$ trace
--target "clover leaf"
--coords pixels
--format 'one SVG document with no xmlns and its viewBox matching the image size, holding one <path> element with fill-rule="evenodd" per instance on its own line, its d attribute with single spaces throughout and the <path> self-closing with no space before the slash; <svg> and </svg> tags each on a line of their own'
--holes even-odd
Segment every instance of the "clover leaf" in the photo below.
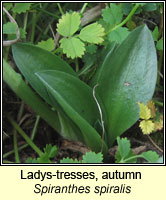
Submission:
<svg viewBox="0 0 166 200">
<path fill-rule="evenodd" d="M 79 38 L 86 42 L 92 43 L 94 44 L 98 44 L 103 42 L 103 38 L 102 38 L 104 35 L 104 28 L 100 25 L 102 24 L 94 23 L 92 24 L 91 24 L 82 29 L 79 35 Z"/>
<path fill-rule="evenodd" d="M 68 56 L 66 57 L 71 57 L 72 59 L 76 57 L 82 57 L 82 54 L 83 56 L 85 50 L 84 45 L 85 44 L 78 39 L 74 37 L 70 37 L 72 38 L 62 38 L 60 41 L 61 45 L 59 46 L 63 49 L 63 53 L 64 53 Z"/>
<path fill-rule="evenodd" d="M 72 14 L 67 13 L 64 15 L 62 17 L 59 21 L 58 25 L 57 26 L 57 30 L 59 34 L 65 37 L 68 37 L 73 35 L 79 28 L 80 22 L 81 24 L 80 16 L 77 12 L 73 12 Z"/>
</svg>

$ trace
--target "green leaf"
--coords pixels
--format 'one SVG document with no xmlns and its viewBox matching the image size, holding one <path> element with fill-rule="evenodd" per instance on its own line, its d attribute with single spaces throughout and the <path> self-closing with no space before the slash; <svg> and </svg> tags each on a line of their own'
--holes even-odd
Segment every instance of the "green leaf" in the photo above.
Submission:
<svg viewBox="0 0 166 200">
<path fill-rule="evenodd" d="M 157 163 L 163 163 L 164 162 L 163 157 L 162 155 L 158 160 Z"/>
<path fill-rule="evenodd" d="M 157 42 L 156 46 L 157 50 L 163 50 L 163 38 L 162 38 Z"/>
<path fill-rule="evenodd" d="M 107 7 L 106 8 L 102 10 L 102 15 L 105 22 L 111 25 L 112 28 L 116 25 L 120 23 L 122 19 L 123 15 L 122 11 L 120 7 L 121 6 L 116 5 L 115 3 L 111 3 L 110 7 L 111 8 Z"/>
<path fill-rule="evenodd" d="M 57 32 L 61 35 L 67 37 L 72 36 L 79 28 L 79 26 L 81 22 L 79 13 L 75 12 L 71 13 L 73 14 L 67 13 L 64 15 L 62 17 L 59 21 L 59 23 L 57 25 Z"/>
<path fill-rule="evenodd" d="M 151 99 L 154 92 L 157 76 L 157 61 L 156 52 L 153 39 L 151 33 L 147 27 L 148 26 L 140 26 L 130 33 L 126 39 L 113 51 L 108 54 L 105 59 L 98 73 L 98 81 L 95 81 L 100 85 L 95 89 L 101 99 L 107 112 L 107 116 L 108 120 L 105 124 L 106 131 L 109 133 L 108 138 L 109 145 L 110 147 L 118 136 L 119 136 L 136 122 L 139 118 L 139 112 L 138 101 L 146 103 L 147 101 Z"/>
<path fill-rule="evenodd" d="M 149 162 L 150 163 L 157 163 L 159 159 L 159 155 L 155 152 L 151 151 L 146 151 L 148 152 L 144 152 L 141 154 L 143 158 Z"/>
<path fill-rule="evenodd" d="M 98 152 L 102 149 L 101 148 L 102 142 L 101 137 L 97 132 L 92 126 L 99 117 L 99 112 L 95 101 L 92 94 L 92 89 L 87 85 L 83 82 L 73 76 L 63 72 L 55 71 L 50 71 L 39 72 L 37 73 L 36 74 L 43 84 L 47 89 L 47 91 L 52 99 L 52 104 L 56 101 L 60 104 L 66 114 L 80 129 L 81 130 L 84 141 L 83 142 L 89 146 L 93 151 Z M 106 151 L 106 146 L 104 146 L 104 147 Z"/>
<path fill-rule="evenodd" d="M 119 139 L 121 138 L 119 137 L 117 137 L 118 149 L 118 150 L 120 154 L 121 158 L 123 158 L 127 157 L 131 149 L 130 148 L 130 141 L 126 138 Z"/>
<path fill-rule="evenodd" d="M 17 25 L 16 24 L 12 22 L 7 22 L 9 23 L 3 24 L 3 34 L 16 34 L 17 30 Z"/>
<path fill-rule="evenodd" d="M 43 102 L 41 98 L 26 84 L 22 78 L 21 74 L 20 73 L 16 73 L 12 67 L 3 59 L 3 79 L 9 87 L 13 90 L 16 95 L 24 101 L 28 106 L 32 108 L 34 112 L 41 116 L 44 120 L 58 132 L 60 128 L 58 119 L 57 114 L 56 112 L 51 110 L 49 106 Z"/>
<path fill-rule="evenodd" d="M 74 160 L 70 158 L 64 158 L 61 160 L 60 161 L 61 165 L 63 163 L 81 163 L 79 160 L 75 159 Z"/>
<path fill-rule="evenodd" d="M 97 46 L 93 44 L 86 46 L 86 53 L 93 54 L 97 52 Z"/>
<path fill-rule="evenodd" d="M 97 153 L 97 154 L 94 152 L 87 152 L 84 156 L 83 154 L 82 163 L 103 163 L 103 156 L 101 152 Z"/>
<path fill-rule="evenodd" d="M 83 138 L 79 128 L 73 123 L 71 119 L 70 119 L 65 115 L 63 114 L 65 113 L 59 112 L 58 111 L 58 115 L 61 128 L 59 132 L 61 136 L 69 140 L 74 141 L 83 141 Z"/>
<path fill-rule="evenodd" d="M 87 42 L 95 44 L 99 44 L 103 42 L 104 30 L 104 29 L 101 25 L 97 23 L 92 23 L 94 24 L 91 24 L 82 29 L 79 35 L 79 38 L 84 41 Z"/>
<path fill-rule="evenodd" d="M 68 56 L 66 57 L 71 57 L 72 59 L 78 57 L 82 57 L 82 54 L 83 56 L 85 50 L 84 43 L 79 40 L 78 38 L 72 37 L 70 38 L 62 38 L 60 41 L 61 45 L 59 46 L 63 49 L 63 53 L 64 53 Z"/>
<path fill-rule="evenodd" d="M 52 146 L 51 144 L 47 144 L 45 148 L 44 147 L 44 151 L 48 156 L 48 158 L 54 158 L 57 154 L 58 153 L 58 149 L 56 145 Z"/>
<path fill-rule="evenodd" d="M 16 13 L 21 14 L 19 13 L 24 13 L 29 10 L 31 5 L 33 4 L 31 3 L 15 3 L 15 5 L 12 10 L 15 14 Z"/>
<path fill-rule="evenodd" d="M 38 159 L 37 157 L 37 163 L 51 163 L 51 160 L 50 162 L 49 157 L 47 153 L 43 153 Z"/>
<path fill-rule="evenodd" d="M 52 51 L 55 47 L 54 40 L 51 38 L 47 39 L 46 41 L 42 41 L 37 44 L 37 46 L 44 49 L 48 51 Z"/>
<path fill-rule="evenodd" d="M 157 4 L 155 3 L 146 3 L 146 5 L 142 8 L 146 11 L 153 11 L 157 10 Z"/>
<path fill-rule="evenodd" d="M 132 7 L 133 7 L 131 3 L 123 3 L 122 7 L 123 6 L 122 8 L 123 14 L 128 15 L 132 9 Z"/>
<path fill-rule="evenodd" d="M 26 37 L 27 32 L 22 28 L 20 28 L 20 37 L 21 39 L 25 39 Z"/>
<path fill-rule="evenodd" d="M 109 41 L 111 42 L 116 41 L 114 42 L 120 43 L 128 36 L 129 32 L 127 28 L 124 27 L 120 27 L 110 33 L 108 37 Z"/>
<path fill-rule="evenodd" d="M 39 81 L 35 74 L 36 72 L 46 70 L 56 70 L 66 72 L 73 75 L 73 76 L 77 76 L 73 69 L 64 61 L 59 57 L 43 49 L 30 44 L 18 43 L 13 45 L 12 46 L 13 57 L 17 66 L 21 72 L 28 81 L 32 87 L 36 90 L 36 92 L 50 104 L 51 104 L 50 99 L 46 90 L 42 83 L 40 82 Z"/>
<path fill-rule="evenodd" d="M 30 163 L 37 163 L 37 159 L 32 159 L 34 158 L 30 157 L 24 162 L 29 164 Z"/>
<path fill-rule="evenodd" d="M 159 31 L 158 26 L 155 26 L 155 28 L 152 33 L 152 34 L 154 41 L 157 41 L 159 36 Z"/>
<path fill-rule="evenodd" d="M 6 9 L 7 10 L 9 11 L 12 7 L 13 5 L 13 3 L 3 3 L 3 5 Z"/>
</svg>

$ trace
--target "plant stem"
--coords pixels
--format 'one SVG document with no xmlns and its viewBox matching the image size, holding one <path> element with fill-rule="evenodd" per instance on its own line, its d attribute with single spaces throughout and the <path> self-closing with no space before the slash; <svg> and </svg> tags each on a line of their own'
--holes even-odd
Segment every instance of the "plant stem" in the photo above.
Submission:
<svg viewBox="0 0 166 200">
<path fill-rule="evenodd" d="M 37 115 L 35 123 L 31 136 L 31 139 L 33 142 L 37 129 L 40 119 L 40 117 L 41 116 Z M 8 152 L 3 155 L 3 159 L 7 158 L 9 156 L 14 153 L 14 150 L 12 150 Z M 30 145 L 27 144 L 25 144 L 21 146 L 18 148 L 18 151 L 20 151 L 24 149 Z"/>
<path fill-rule="evenodd" d="M 33 14 L 32 21 L 31 35 L 31 40 L 30 38 L 31 43 L 34 43 L 35 30 L 36 22 L 36 10 Z"/>
<path fill-rule="evenodd" d="M 7 115 L 6 115 L 9 121 L 18 132 L 26 141 L 39 156 L 42 156 L 43 154 L 43 153 L 32 141 L 27 135 L 21 128 L 12 118 L 11 116 Z"/>
<path fill-rule="evenodd" d="M 128 22 L 131 17 L 132 17 L 139 6 L 139 4 L 136 4 L 131 11 L 127 17 L 119 24 L 114 27 L 105 34 L 107 35 L 111 32 L 115 30 L 120 27 L 121 27 Z"/>
<path fill-rule="evenodd" d="M 153 140 L 148 134 L 147 136 L 148 138 L 153 145 L 162 153 L 163 153 L 163 151 Z"/>
<path fill-rule="evenodd" d="M 80 15 L 83 16 L 83 14 L 88 4 L 89 3 L 84 3 L 82 8 L 80 12 Z"/>
<path fill-rule="evenodd" d="M 75 59 L 76 68 L 76 72 L 80 71 L 79 70 L 78 58 Z"/>
<path fill-rule="evenodd" d="M 128 158 L 123 160 L 123 159 L 118 163 L 125 163 L 133 159 L 137 158 L 141 158 L 143 156 L 139 155 L 134 155 L 136 156 L 132 156 Z"/>
<path fill-rule="evenodd" d="M 59 10 L 62 16 L 63 15 L 64 15 L 63 9 L 62 8 L 60 4 L 61 3 L 57 3 Z"/>
<path fill-rule="evenodd" d="M 14 145 L 15 159 L 16 163 L 20 163 L 20 161 L 18 151 L 17 138 L 17 132 L 15 128 L 14 131 L 14 138 L 13 136 L 14 141 Z"/>
</svg>

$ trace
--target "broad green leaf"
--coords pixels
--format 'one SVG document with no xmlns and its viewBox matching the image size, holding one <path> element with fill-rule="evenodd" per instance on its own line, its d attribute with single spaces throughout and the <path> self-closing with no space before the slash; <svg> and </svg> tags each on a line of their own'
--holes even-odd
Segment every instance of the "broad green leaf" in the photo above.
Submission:
<svg viewBox="0 0 166 200">
<path fill-rule="evenodd" d="M 17 30 L 17 25 L 16 24 L 12 22 L 7 22 L 9 23 L 3 24 L 3 34 L 16 34 Z"/>
<path fill-rule="evenodd" d="M 103 42 L 104 30 L 104 28 L 100 25 L 102 24 L 94 23 L 92 24 L 91 24 L 82 29 L 79 35 L 79 38 L 84 41 L 87 42 L 97 44 L 99 44 Z"/>
<path fill-rule="evenodd" d="M 67 37 L 72 36 L 79 28 L 81 22 L 79 13 L 75 12 L 71 13 L 73 14 L 67 13 L 64 15 L 62 17 L 59 21 L 59 23 L 57 25 L 57 32 L 61 35 Z"/>
<path fill-rule="evenodd" d="M 60 130 L 59 132 L 61 136 L 69 140 L 74 141 L 83 141 L 83 138 L 79 128 L 74 124 L 74 122 L 65 115 L 63 114 L 65 113 L 59 112 L 58 113 L 59 120 L 60 126 Z"/>
<path fill-rule="evenodd" d="M 144 152 L 141 154 L 144 159 L 145 159 L 150 163 L 157 163 L 159 159 L 159 155 L 155 152 L 151 151 L 146 151 L 148 152 Z"/>
<path fill-rule="evenodd" d="M 76 74 L 70 66 L 64 61 L 59 57 L 43 49 L 30 44 L 17 43 L 12 46 L 13 57 L 16 64 L 19 69 L 24 76 L 28 81 L 32 87 L 36 90 L 36 92 L 50 104 L 51 104 L 46 90 L 42 83 L 40 82 L 39 81 L 35 74 L 36 72 L 46 70 L 57 70 L 61 71 L 66 72 L 75 76 L 77 76 Z"/>
<path fill-rule="evenodd" d="M 98 85 L 97 91 L 104 105 L 107 112 L 107 116 L 108 120 L 105 124 L 106 130 L 108 133 L 108 138 L 109 146 L 111 146 L 115 140 L 117 136 L 119 136 L 125 131 L 133 125 L 139 118 L 139 112 L 138 101 L 146 103 L 151 99 L 154 92 L 157 76 L 157 63 L 156 52 L 153 39 L 151 33 L 147 27 L 144 25 L 137 28 L 129 34 L 129 36 L 113 51 L 108 55 L 107 55 L 99 72 L 98 77 Z"/>
<path fill-rule="evenodd" d="M 52 51 L 55 47 L 54 40 L 51 38 L 47 39 L 49 40 L 39 42 L 37 45 L 39 47 L 44 49 L 48 51 Z"/>
<path fill-rule="evenodd" d="M 72 59 L 78 57 L 82 57 L 82 54 L 83 56 L 85 50 L 84 43 L 79 40 L 78 38 L 72 37 L 70 38 L 62 38 L 60 41 L 61 46 L 60 44 L 60 46 L 63 50 L 63 54 L 64 53 L 68 56 L 66 57 L 71 57 Z"/>
<path fill-rule="evenodd" d="M 95 101 L 92 94 L 92 89 L 87 85 L 83 82 L 73 76 L 63 72 L 55 71 L 43 71 L 45 72 L 40 72 L 36 73 L 36 74 L 39 79 L 47 89 L 48 92 L 55 100 L 56 101 L 60 104 L 64 111 L 68 116 L 80 129 L 82 133 L 84 141 L 83 142 L 89 146 L 93 151 L 98 152 L 101 150 L 102 142 L 101 137 L 99 134 L 92 126 L 99 117 L 99 112 Z M 106 146 L 104 143 L 104 150 L 106 153 Z"/>
<path fill-rule="evenodd" d="M 34 110 L 34 112 L 41 116 L 44 120 L 58 132 L 59 132 L 60 128 L 60 127 L 57 114 L 56 112 L 51 110 L 49 106 L 43 102 L 41 98 L 25 83 L 20 74 L 15 72 L 13 68 L 3 59 L 3 79 L 14 92 L 17 96 L 23 100 L 26 104 Z"/>
<path fill-rule="evenodd" d="M 114 4 L 116 3 L 112 3 L 111 2 L 110 7 L 111 8 L 107 7 L 106 8 L 102 10 L 102 14 L 103 18 L 106 23 L 110 24 L 111 27 L 113 27 L 121 22 L 123 15 L 122 11 L 119 5 Z"/>
<path fill-rule="evenodd" d="M 118 43 L 120 43 L 128 36 L 129 32 L 127 28 L 123 27 L 119 27 L 119 28 L 113 31 L 109 34 L 108 38 L 110 42 L 114 42 L 114 41 Z"/>
<path fill-rule="evenodd" d="M 101 152 L 100 152 L 96 154 L 95 152 L 88 152 L 84 155 L 83 155 L 82 159 L 82 163 L 103 163 L 103 156 Z"/>
<path fill-rule="evenodd" d="M 15 5 L 12 10 L 14 13 L 19 13 L 17 14 L 24 13 L 28 10 L 29 10 L 32 3 L 15 3 Z"/>
</svg>

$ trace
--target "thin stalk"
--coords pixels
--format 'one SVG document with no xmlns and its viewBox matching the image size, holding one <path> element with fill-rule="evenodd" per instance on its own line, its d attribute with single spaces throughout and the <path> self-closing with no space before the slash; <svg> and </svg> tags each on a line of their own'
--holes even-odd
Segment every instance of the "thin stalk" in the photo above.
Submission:
<svg viewBox="0 0 166 200">
<path fill-rule="evenodd" d="M 38 114 L 37 116 L 33 130 L 32 129 L 31 140 L 33 141 L 36 134 L 37 128 L 40 120 L 40 116 Z M 14 153 L 14 150 L 12 150 L 8 152 L 3 155 L 3 157 L 4 159 L 8 157 L 9 156 Z M 20 151 L 24 149 L 30 145 L 27 144 L 25 144 L 21 146 L 18 148 L 18 151 Z"/>
<path fill-rule="evenodd" d="M 28 18 L 28 12 L 26 12 L 24 16 L 24 26 L 23 27 L 24 31 L 26 31 Z"/>
<path fill-rule="evenodd" d="M 159 106 L 162 107 L 163 107 L 163 102 L 158 101 L 154 99 L 153 98 L 154 103 Z"/>
<path fill-rule="evenodd" d="M 64 15 L 63 9 L 62 8 L 60 4 L 61 3 L 57 3 L 59 10 L 62 16 L 63 15 Z"/>
<path fill-rule="evenodd" d="M 6 115 L 9 121 L 12 125 L 17 131 L 26 141 L 36 153 L 40 156 L 44 155 L 43 154 L 43 153 L 32 141 L 27 135 L 21 128 L 12 118 L 11 116 L 7 115 Z"/>
<path fill-rule="evenodd" d="M 78 58 L 75 59 L 76 68 L 76 72 L 79 72 L 79 67 Z"/>
<path fill-rule="evenodd" d="M 14 147 L 15 159 L 16 163 L 20 163 L 20 161 L 18 151 L 17 138 L 17 132 L 15 128 L 14 131 L 14 138 L 13 136 L 14 142 Z"/>
<path fill-rule="evenodd" d="M 129 20 L 134 14 L 139 6 L 139 4 L 136 4 L 133 8 L 129 14 L 121 23 L 117 25 L 106 33 L 106 35 L 107 35 L 114 30 L 115 30 L 120 27 L 121 27 L 129 21 Z"/>
<path fill-rule="evenodd" d="M 81 16 L 83 16 L 83 14 L 88 4 L 89 3 L 84 3 L 82 8 L 80 12 Z"/>
<path fill-rule="evenodd" d="M 31 140 L 33 140 L 36 134 L 38 126 L 40 120 L 40 116 L 38 115 L 37 115 L 34 127 L 32 131 Z"/>
<path fill-rule="evenodd" d="M 157 83 L 159 86 L 160 82 L 160 75 L 162 67 L 163 57 L 163 50 L 162 50 L 160 51 L 159 52 L 159 56 L 158 67 L 158 71 L 159 73 L 158 72 Z"/>
<path fill-rule="evenodd" d="M 123 159 L 119 162 L 121 163 L 125 163 L 133 159 L 138 158 L 143 158 L 143 156 L 139 155 L 134 155 L 136 156 L 132 156 L 128 158 L 123 160 Z"/>
<path fill-rule="evenodd" d="M 34 41 L 35 33 L 36 19 L 36 12 L 33 13 L 32 22 L 31 35 L 31 39 L 30 40 L 32 44 Z"/>
</svg>

